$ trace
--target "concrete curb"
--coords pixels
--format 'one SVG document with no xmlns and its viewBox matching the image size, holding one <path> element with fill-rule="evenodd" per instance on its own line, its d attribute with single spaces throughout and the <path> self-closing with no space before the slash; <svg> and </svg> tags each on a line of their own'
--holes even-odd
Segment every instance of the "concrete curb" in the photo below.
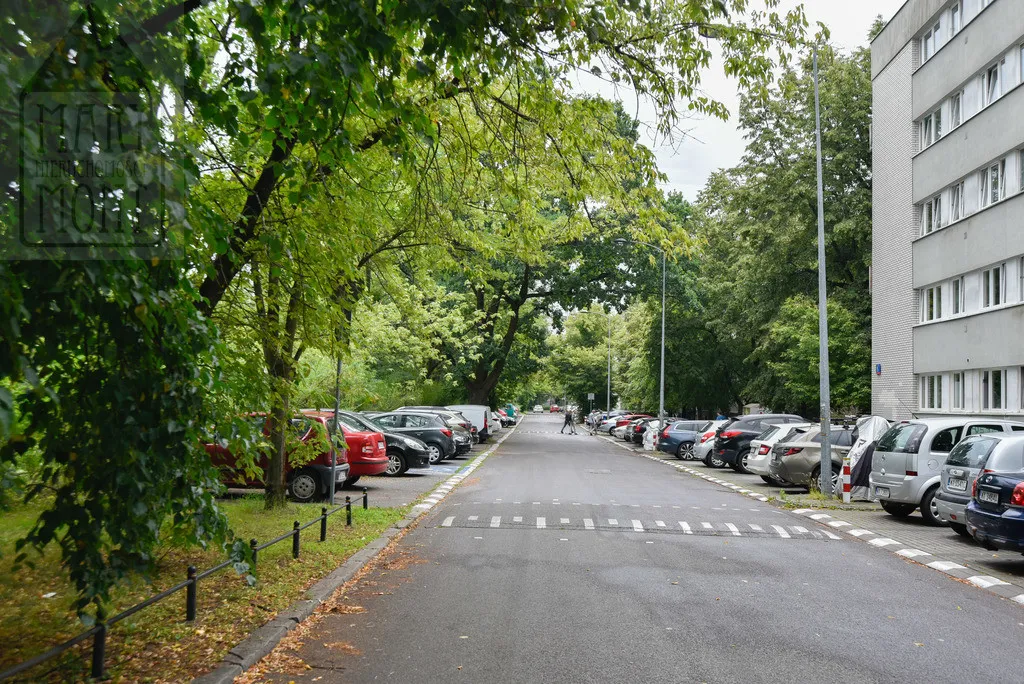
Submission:
<svg viewBox="0 0 1024 684">
<path fill-rule="evenodd" d="M 804 508 L 800 509 L 782 509 L 793 514 L 809 518 L 820 525 L 841 532 L 898 556 L 973 585 L 1024 606 L 1024 588 L 992 576 L 982 575 L 961 564 L 935 558 L 931 553 L 908 546 L 898 541 L 858 527 L 852 523 L 834 517 L 830 514 L 818 509 Z M 774 505 L 767 497 L 734 484 L 699 471 L 680 463 L 676 463 L 645 453 L 639 453 L 625 444 L 620 444 L 613 438 L 601 438 L 616 444 L 633 453 L 666 465 L 760 501 Z"/>
<path fill-rule="evenodd" d="M 328 600 L 336 590 L 350 580 L 385 549 L 393 539 L 415 524 L 477 468 L 518 428 L 518 424 L 510 428 L 484 452 L 478 455 L 457 472 L 436 486 L 421 503 L 416 505 L 399 521 L 350 557 L 331 573 L 306 590 L 303 598 L 298 600 L 271 620 L 255 630 L 244 640 L 234 647 L 214 670 L 192 680 L 192 684 L 231 684 L 235 679 L 270 653 L 285 636 L 313 614 L 318 606 Z"/>
</svg>

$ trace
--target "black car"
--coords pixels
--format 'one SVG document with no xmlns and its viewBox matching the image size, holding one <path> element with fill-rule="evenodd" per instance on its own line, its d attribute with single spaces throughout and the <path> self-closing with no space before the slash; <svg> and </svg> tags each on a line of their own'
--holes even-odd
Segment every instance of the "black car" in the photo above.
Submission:
<svg viewBox="0 0 1024 684">
<path fill-rule="evenodd" d="M 742 463 L 744 454 L 749 451 L 751 442 L 769 425 L 807 422 L 804 418 L 791 414 L 750 414 L 731 419 L 718 428 L 715 437 L 713 453 L 718 460 L 731 467 L 738 472 L 745 472 Z"/>
<path fill-rule="evenodd" d="M 364 416 L 349 411 L 339 411 L 339 416 L 347 419 L 351 422 L 370 431 L 381 431 L 385 438 L 387 455 L 389 459 L 388 469 L 385 474 L 389 476 L 401 475 L 410 469 L 429 468 L 430 464 L 428 447 L 423 441 L 410 435 L 385 430 L 379 425 L 375 424 Z"/>
<path fill-rule="evenodd" d="M 404 412 L 373 413 L 368 415 L 369 420 L 380 429 L 420 440 L 425 444 L 428 452 L 429 462 L 433 464 L 455 455 L 456 447 L 452 431 L 441 417 L 432 413 Z"/>
</svg>

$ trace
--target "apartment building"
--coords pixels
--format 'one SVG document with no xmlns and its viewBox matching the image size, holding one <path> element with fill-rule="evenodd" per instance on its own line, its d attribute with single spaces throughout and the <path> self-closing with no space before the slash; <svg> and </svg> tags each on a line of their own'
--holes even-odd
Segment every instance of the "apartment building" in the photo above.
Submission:
<svg viewBox="0 0 1024 684">
<path fill-rule="evenodd" d="M 953 414 L 1024 416 L 1024 0 L 908 0 L 872 43 L 873 118 L 872 373 L 872 412 L 892 419 Z"/>
</svg>

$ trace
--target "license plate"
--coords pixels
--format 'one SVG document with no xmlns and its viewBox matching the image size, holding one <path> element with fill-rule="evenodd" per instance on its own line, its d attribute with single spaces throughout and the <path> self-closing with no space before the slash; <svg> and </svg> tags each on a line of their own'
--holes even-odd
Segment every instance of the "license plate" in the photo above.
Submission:
<svg viewBox="0 0 1024 684">
<path fill-rule="evenodd" d="M 967 480 L 965 479 L 949 478 L 947 481 L 947 486 L 949 490 L 956 491 L 966 491 L 967 485 Z"/>
<path fill-rule="evenodd" d="M 980 490 L 978 493 L 978 497 L 980 501 L 988 503 L 999 504 L 999 498 L 998 493 L 984 490 Z"/>
<path fill-rule="evenodd" d="M 875 493 L 876 497 L 883 498 L 888 498 L 890 494 L 889 488 L 885 487 L 875 487 Z"/>
</svg>

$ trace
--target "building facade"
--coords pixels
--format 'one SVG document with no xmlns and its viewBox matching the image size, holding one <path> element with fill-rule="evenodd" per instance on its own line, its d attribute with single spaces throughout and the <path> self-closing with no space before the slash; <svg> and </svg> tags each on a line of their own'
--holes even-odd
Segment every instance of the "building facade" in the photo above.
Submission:
<svg viewBox="0 0 1024 684">
<path fill-rule="evenodd" d="M 872 412 L 891 419 L 954 414 L 1024 416 L 1024 0 L 908 0 L 872 43 L 873 120 L 872 299 Z"/>
</svg>

